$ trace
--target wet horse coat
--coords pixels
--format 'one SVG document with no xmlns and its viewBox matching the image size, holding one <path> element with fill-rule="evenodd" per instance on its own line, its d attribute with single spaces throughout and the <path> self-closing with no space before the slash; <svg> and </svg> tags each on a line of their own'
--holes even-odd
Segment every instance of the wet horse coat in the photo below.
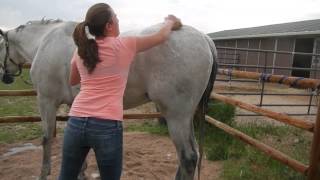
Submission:
<svg viewBox="0 0 320 180">
<path fill-rule="evenodd" d="M 193 179 L 198 158 L 198 153 L 193 128 L 193 118 L 199 104 L 201 117 L 204 118 L 204 110 L 213 85 L 217 67 L 216 60 L 216 49 L 209 37 L 193 28 L 188 26 L 183 26 L 181 30 L 174 31 L 166 42 L 141 53 L 137 54 L 131 66 L 124 98 L 124 108 L 128 109 L 152 101 L 156 103 L 167 122 L 170 136 L 174 143 L 179 159 L 179 165 L 175 179 L 184 180 Z M 75 48 L 71 35 L 77 23 L 72 22 L 50 21 L 35 21 L 1 34 L 8 40 L 9 48 L 5 48 L 5 39 L 1 39 L 0 46 L 0 61 L 2 65 L 0 71 L 0 78 L 5 72 L 9 75 L 17 71 L 17 64 L 28 62 L 32 63 L 31 78 L 37 93 L 37 98 L 44 132 L 43 143 L 43 161 L 40 179 L 45 179 L 50 172 L 50 159 L 52 141 L 55 125 L 57 108 L 62 104 L 71 104 L 79 90 L 79 86 L 72 87 L 68 84 L 70 60 Z M 152 33 L 159 29 L 160 25 L 156 25 L 142 30 L 129 32 L 124 35 L 140 35 Z M 5 54 L 9 54 L 5 64 Z M 9 57 L 13 62 L 9 61 Z"/>
</svg>

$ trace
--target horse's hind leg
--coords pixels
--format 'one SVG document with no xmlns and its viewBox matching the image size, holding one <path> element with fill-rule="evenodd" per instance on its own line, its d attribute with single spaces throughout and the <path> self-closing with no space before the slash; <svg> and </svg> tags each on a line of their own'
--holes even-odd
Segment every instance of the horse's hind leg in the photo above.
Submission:
<svg viewBox="0 0 320 180">
<path fill-rule="evenodd" d="M 43 148 L 43 152 L 42 165 L 40 179 L 43 180 L 47 179 L 47 175 L 51 174 L 50 173 L 51 167 L 51 147 L 55 129 L 56 115 L 57 105 L 53 102 L 55 101 L 46 97 L 41 97 L 39 94 L 38 99 L 38 101 L 41 118 L 42 119 L 43 139 L 42 144 Z"/>
<path fill-rule="evenodd" d="M 176 180 L 193 180 L 193 178 L 195 173 L 195 169 L 197 165 L 198 156 L 196 143 L 193 130 L 193 117 L 194 111 L 187 107 L 181 106 L 183 107 L 175 107 L 173 111 L 169 109 L 164 115 L 167 121 L 170 136 L 174 143 L 176 148 L 179 160 L 179 165 L 178 170 L 176 176 Z"/>
</svg>

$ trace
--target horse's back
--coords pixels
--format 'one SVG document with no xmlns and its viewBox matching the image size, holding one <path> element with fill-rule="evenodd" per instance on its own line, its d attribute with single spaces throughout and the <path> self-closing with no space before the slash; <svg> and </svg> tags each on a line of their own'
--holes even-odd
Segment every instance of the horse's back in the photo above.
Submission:
<svg viewBox="0 0 320 180">
<path fill-rule="evenodd" d="M 212 54 L 207 39 L 206 35 L 188 26 L 183 26 L 180 30 L 172 32 L 169 39 L 165 43 L 138 54 L 132 64 L 129 75 L 124 102 L 125 108 L 133 107 L 144 103 L 150 100 L 162 98 L 168 94 L 174 95 L 178 93 L 185 96 L 193 96 L 198 100 L 201 96 L 205 88 L 209 78 L 213 61 Z M 71 103 L 78 90 L 77 88 L 71 88 L 68 82 L 70 60 L 74 51 L 75 47 L 72 37 L 72 33 L 76 25 L 74 22 L 64 22 L 55 26 L 47 34 L 38 50 L 37 55 L 33 63 L 31 71 L 32 80 L 38 92 L 52 98 L 64 103 Z M 123 35 L 143 35 L 155 32 L 160 28 L 160 25 L 155 25 L 140 31 L 134 31 Z"/>
<path fill-rule="evenodd" d="M 136 58 L 131 66 L 129 78 L 126 91 L 125 102 L 130 107 L 137 105 L 136 101 L 146 100 L 149 98 L 154 101 L 167 97 L 178 96 L 193 97 L 188 99 L 198 101 L 200 99 L 209 79 L 213 62 L 213 56 L 208 43 L 206 35 L 189 26 L 183 26 L 180 30 L 172 32 L 168 40 L 164 43 L 141 53 L 137 54 Z M 161 27 L 157 25 L 138 32 L 131 32 L 128 34 L 141 35 L 149 34 L 157 31 Z M 135 94 L 137 96 L 132 98 L 131 94 Z"/>
<path fill-rule="evenodd" d="M 145 61 L 145 63 L 152 63 L 150 66 L 159 70 L 159 71 L 168 70 L 172 69 L 172 73 L 183 74 L 198 73 L 198 74 L 205 70 L 207 72 L 211 71 L 210 67 L 213 62 L 213 55 L 211 51 L 210 46 L 207 40 L 207 35 L 200 32 L 192 27 L 188 26 L 183 26 L 180 30 L 171 32 L 169 39 L 166 42 L 151 49 L 145 52 L 137 54 L 137 61 Z M 147 34 L 152 32 L 159 28 L 158 26 L 154 26 L 144 30 L 139 34 L 142 35 Z"/>
</svg>

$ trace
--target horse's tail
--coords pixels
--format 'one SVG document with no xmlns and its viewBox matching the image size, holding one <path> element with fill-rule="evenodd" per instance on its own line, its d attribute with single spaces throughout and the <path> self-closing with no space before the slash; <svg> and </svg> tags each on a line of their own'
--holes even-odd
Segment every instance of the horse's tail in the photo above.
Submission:
<svg viewBox="0 0 320 180">
<path fill-rule="evenodd" d="M 200 175 L 201 165 L 203 153 L 203 146 L 205 130 L 205 115 L 207 111 L 208 107 L 208 104 L 210 97 L 211 92 L 213 88 L 214 82 L 216 78 L 217 68 L 218 68 L 217 59 L 217 51 L 214 42 L 207 36 L 206 35 L 206 39 L 210 47 L 212 55 L 213 60 L 212 65 L 212 67 L 209 80 L 206 88 L 203 94 L 197 109 L 196 116 L 199 121 L 199 155 L 200 155 L 198 163 L 198 180 L 200 180 Z"/>
</svg>

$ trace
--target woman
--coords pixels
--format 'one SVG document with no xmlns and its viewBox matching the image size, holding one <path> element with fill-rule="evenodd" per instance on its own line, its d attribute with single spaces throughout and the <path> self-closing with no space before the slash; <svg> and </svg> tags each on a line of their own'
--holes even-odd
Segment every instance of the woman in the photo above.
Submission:
<svg viewBox="0 0 320 180">
<path fill-rule="evenodd" d="M 113 10 L 109 5 L 102 3 L 91 6 L 86 15 L 85 21 L 77 25 L 73 34 L 74 41 L 78 48 L 77 48 L 71 61 L 70 82 L 71 85 L 81 84 L 81 88 L 72 105 L 69 115 L 70 117 L 64 134 L 63 151 L 61 170 L 59 180 L 76 180 L 87 154 L 91 148 L 94 150 L 100 174 L 102 180 L 119 180 L 121 175 L 122 167 L 122 135 L 123 131 L 122 127 L 123 113 L 123 96 L 130 66 L 135 54 L 162 43 L 168 38 L 171 31 L 179 29 L 182 25 L 179 19 L 172 15 L 167 16 L 159 31 L 151 35 L 132 37 L 118 37 L 119 33 L 119 22 L 116 15 Z"/>
</svg>

